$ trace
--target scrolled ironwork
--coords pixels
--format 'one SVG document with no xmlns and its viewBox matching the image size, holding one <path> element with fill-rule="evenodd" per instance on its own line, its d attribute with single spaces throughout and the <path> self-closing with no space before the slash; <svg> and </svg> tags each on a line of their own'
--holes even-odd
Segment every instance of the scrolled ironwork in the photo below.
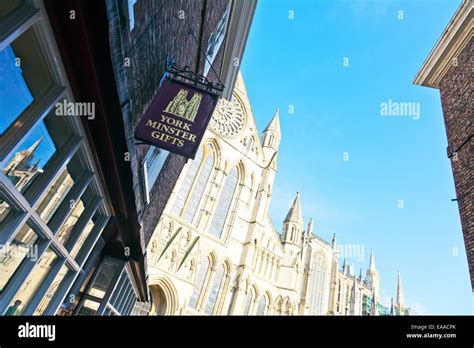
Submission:
<svg viewBox="0 0 474 348">
<path fill-rule="evenodd" d="M 224 89 L 224 85 L 220 82 L 214 82 L 210 81 L 207 77 L 201 74 L 197 74 L 189 68 L 189 65 L 182 68 L 171 62 L 166 69 L 166 73 L 174 77 L 174 78 L 183 79 L 185 82 L 190 83 L 198 87 L 202 88 L 215 94 L 221 95 Z"/>
</svg>

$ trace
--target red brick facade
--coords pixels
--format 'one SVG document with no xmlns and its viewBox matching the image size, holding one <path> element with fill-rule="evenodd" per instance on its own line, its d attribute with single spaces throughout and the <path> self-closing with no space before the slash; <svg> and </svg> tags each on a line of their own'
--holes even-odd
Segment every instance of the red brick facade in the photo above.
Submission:
<svg viewBox="0 0 474 348">
<path fill-rule="evenodd" d="M 473 175 L 474 143 L 473 135 L 474 101 L 473 91 L 474 87 L 474 41 L 472 37 L 467 45 L 453 62 L 453 64 L 441 80 L 439 85 L 446 129 L 448 141 L 448 156 L 451 161 L 460 215 L 471 279 L 471 284 L 474 290 L 474 214 Z"/>
<path fill-rule="evenodd" d="M 121 33 L 123 56 L 130 59 L 130 67 L 126 68 L 128 93 L 131 105 L 131 126 L 126 128 L 129 133 L 134 129 L 152 99 L 158 88 L 160 80 L 165 70 L 167 57 L 174 58 L 175 63 L 181 67 L 187 66 L 192 70 L 198 73 L 203 73 L 206 58 L 202 52 L 206 52 L 209 37 L 216 28 L 228 5 L 228 0 L 195 0 L 191 1 L 181 0 L 166 0 L 160 1 L 142 0 L 136 2 L 134 6 L 135 27 L 130 32 L 127 19 L 121 20 L 122 28 Z M 138 212 L 144 235 L 144 241 L 147 245 L 183 167 L 187 159 L 170 153 L 159 176 L 150 193 L 150 202 L 146 205 L 143 193 L 142 180 L 134 180 L 134 190 L 137 197 L 136 202 Z M 135 147 L 136 153 L 136 161 L 132 161 L 132 170 L 137 177 L 141 177 L 141 163 L 150 146 L 139 145 Z M 220 73 L 225 42 L 224 40 L 213 63 L 216 72 Z M 207 74 L 210 80 L 217 81 L 215 74 L 211 71 Z M 127 134 L 128 141 L 133 141 L 133 134 Z M 194 34 L 195 38 L 189 34 L 191 30 Z"/>
</svg>

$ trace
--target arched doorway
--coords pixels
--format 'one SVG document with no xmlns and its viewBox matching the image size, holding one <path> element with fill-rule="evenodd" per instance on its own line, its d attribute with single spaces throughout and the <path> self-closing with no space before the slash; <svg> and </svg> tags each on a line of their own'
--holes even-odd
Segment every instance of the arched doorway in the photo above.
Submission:
<svg viewBox="0 0 474 348">
<path fill-rule="evenodd" d="M 152 315 L 174 315 L 176 311 L 177 307 L 177 293 L 175 288 L 171 281 L 165 278 L 159 278 L 151 282 L 150 291 L 152 306 L 150 313 Z"/>
</svg>

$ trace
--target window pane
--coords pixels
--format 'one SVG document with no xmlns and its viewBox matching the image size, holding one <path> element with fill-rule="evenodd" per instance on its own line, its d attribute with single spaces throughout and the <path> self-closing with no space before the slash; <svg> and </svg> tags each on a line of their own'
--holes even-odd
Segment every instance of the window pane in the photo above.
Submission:
<svg viewBox="0 0 474 348">
<path fill-rule="evenodd" d="M 12 43 L 11 45 L 0 52 L 2 56 L 1 60 L 2 72 L 6 72 L 7 77 L 2 83 L 0 90 L 6 91 L 0 95 L 0 110 L 6 110 L 7 117 L 1 117 L 0 133 L 4 132 L 32 102 L 40 101 L 55 84 L 47 64 L 47 60 L 42 52 L 41 45 L 36 37 L 33 27 L 31 27 Z M 22 127 L 21 122 L 15 126 Z"/>
<path fill-rule="evenodd" d="M 103 298 L 109 286 L 117 271 L 121 271 L 123 267 L 123 263 L 115 261 L 112 259 L 105 259 L 102 263 L 92 286 L 89 290 L 88 294 L 98 298 Z"/>
<path fill-rule="evenodd" d="M 32 297 L 36 292 L 38 288 L 49 271 L 59 259 L 57 255 L 51 250 L 47 249 L 40 259 L 36 264 L 23 284 L 21 288 L 17 293 L 15 297 L 10 304 L 10 306 L 7 310 L 6 315 L 16 315 L 21 314 L 23 310 Z M 14 314 L 10 312 L 15 311 Z"/>
<path fill-rule="evenodd" d="M 101 303 L 87 299 L 84 302 L 83 306 L 81 308 L 78 312 L 77 315 L 95 315 Z"/>
<path fill-rule="evenodd" d="M 73 258 L 76 258 L 77 255 L 81 249 L 83 245 L 89 236 L 95 225 L 95 221 L 97 221 L 99 215 L 95 214 L 92 219 L 88 222 L 84 230 L 78 240 L 75 244 L 70 253 Z"/>
<path fill-rule="evenodd" d="M 15 10 L 25 3 L 25 1 L 23 0 L 9 0 L 7 1 L 0 1 L 0 20 L 2 20 L 10 14 Z"/>
<path fill-rule="evenodd" d="M 12 209 L 7 202 L 0 198 L 0 226 L 7 217 L 12 211 Z"/>
<path fill-rule="evenodd" d="M 147 165 L 147 169 L 148 191 L 150 192 L 159 175 L 167 157 L 168 157 L 169 152 L 161 149 L 157 147 L 150 147 L 146 156 L 145 155 L 145 160 Z"/>
<path fill-rule="evenodd" d="M 206 158 L 199 173 L 197 180 L 190 198 L 187 204 L 186 210 L 184 216 L 185 220 L 191 223 L 193 220 L 204 192 L 212 170 L 214 165 L 214 158 L 212 154 L 209 154 Z"/>
<path fill-rule="evenodd" d="M 54 155 L 64 144 L 70 137 L 72 133 L 64 119 L 51 112 L 42 121 L 38 123 L 30 134 L 21 144 L 17 152 L 13 154 L 6 160 L 6 164 L 2 170 L 3 172 L 18 189 L 20 192 L 24 192 L 32 184 L 35 179 L 43 174 L 48 168 L 48 164 Z"/>
<path fill-rule="evenodd" d="M 220 237 L 232 202 L 233 195 L 237 185 L 238 179 L 238 171 L 235 166 L 229 173 L 226 179 L 219 199 L 215 210 L 213 219 L 209 229 L 209 233 L 214 236 Z"/>
<path fill-rule="evenodd" d="M 201 293 L 202 288 L 204 284 L 205 279 L 209 266 L 209 260 L 206 258 L 199 266 L 196 276 L 196 280 L 192 295 L 189 302 L 188 306 L 192 308 L 196 308 L 197 302 Z"/>
<path fill-rule="evenodd" d="M 222 264 L 218 269 L 215 275 L 213 283 L 211 288 L 206 306 L 204 312 L 207 314 L 212 314 L 215 306 L 218 294 L 222 281 L 224 274 L 224 268 Z"/>
<path fill-rule="evenodd" d="M 4 50 L 0 51 L 0 76 L 2 77 L 0 80 L 0 110 L 2 110 L 2 116 L 0 120 L 0 135 L 4 133 L 14 122 L 17 118 L 31 103 L 33 99 L 23 77 L 22 68 L 16 64 L 15 55 L 11 46 L 7 46 Z M 3 8 L 8 1 L 2 1 L 0 7 L 0 14 Z"/>
<path fill-rule="evenodd" d="M 85 209 L 83 202 L 80 199 L 75 205 L 65 221 L 57 233 L 56 236 L 61 243 L 65 244 L 69 239 L 72 235 L 73 229 L 77 221 Z"/>
<path fill-rule="evenodd" d="M 264 315 L 265 313 L 266 301 L 265 297 L 262 297 L 259 301 L 256 313 L 256 315 Z"/>
<path fill-rule="evenodd" d="M 50 188 L 48 192 L 44 197 L 38 206 L 37 211 L 41 217 L 46 223 L 50 220 L 52 216 L 66 196 L 69 191 L 75 182 L 73 180 L 66 168 L 59 176 L 57 180 Z"/>
<path fill-rule="evenodd" d="M 245 302 L 244 313 L 246 315 L 248 315 L 250 311 L 250 307 L 253 299 L 253 296 L 251 291 L 250 290 L 247 294 Z"/>
<path fill-rule="evenodd" d="M 189 167 L 182 182 L 178 192 L 171 210 L 171 213 L 179 216 L 184 206 L 185 201 L 188 195 L 192 185 L 194 179 L 196 175 L 202 160 L 204 154 L 203 147 L 200 147 L 196 155 L 194 160 L 191 160 Z"/>
<path fill-rule="evenodd" d="M 326 265 L 324 257 L 320 255 L 315 255 L 314 260 L 312 266 L 312 276 L 308 296 L 309 298 L 310 314 L 323 314 L 323 299 L 325 296 L 325 265 Z"/>
<path fill-rule="evenodd" d="M 10 244 L 3 248 L 0 253 L 0 296 L 6 285 L 21 263 L 26 257 L 36 260 L 38 256 L 38 249 L 35 243 L 39 237 L 28 225 L 24 225 L 17 234 Z"/>
<path fill-rule="evenodd" d="M 65 277 L 68 272 L 73 272 L 69 270 L 69 269 L 66 264 L 64 264 L 56 276 L 36 310 L 35 309 L 34 315 L 42 315 L 45 310 L 58 289 L 61 283 Z"/>
</svg>

